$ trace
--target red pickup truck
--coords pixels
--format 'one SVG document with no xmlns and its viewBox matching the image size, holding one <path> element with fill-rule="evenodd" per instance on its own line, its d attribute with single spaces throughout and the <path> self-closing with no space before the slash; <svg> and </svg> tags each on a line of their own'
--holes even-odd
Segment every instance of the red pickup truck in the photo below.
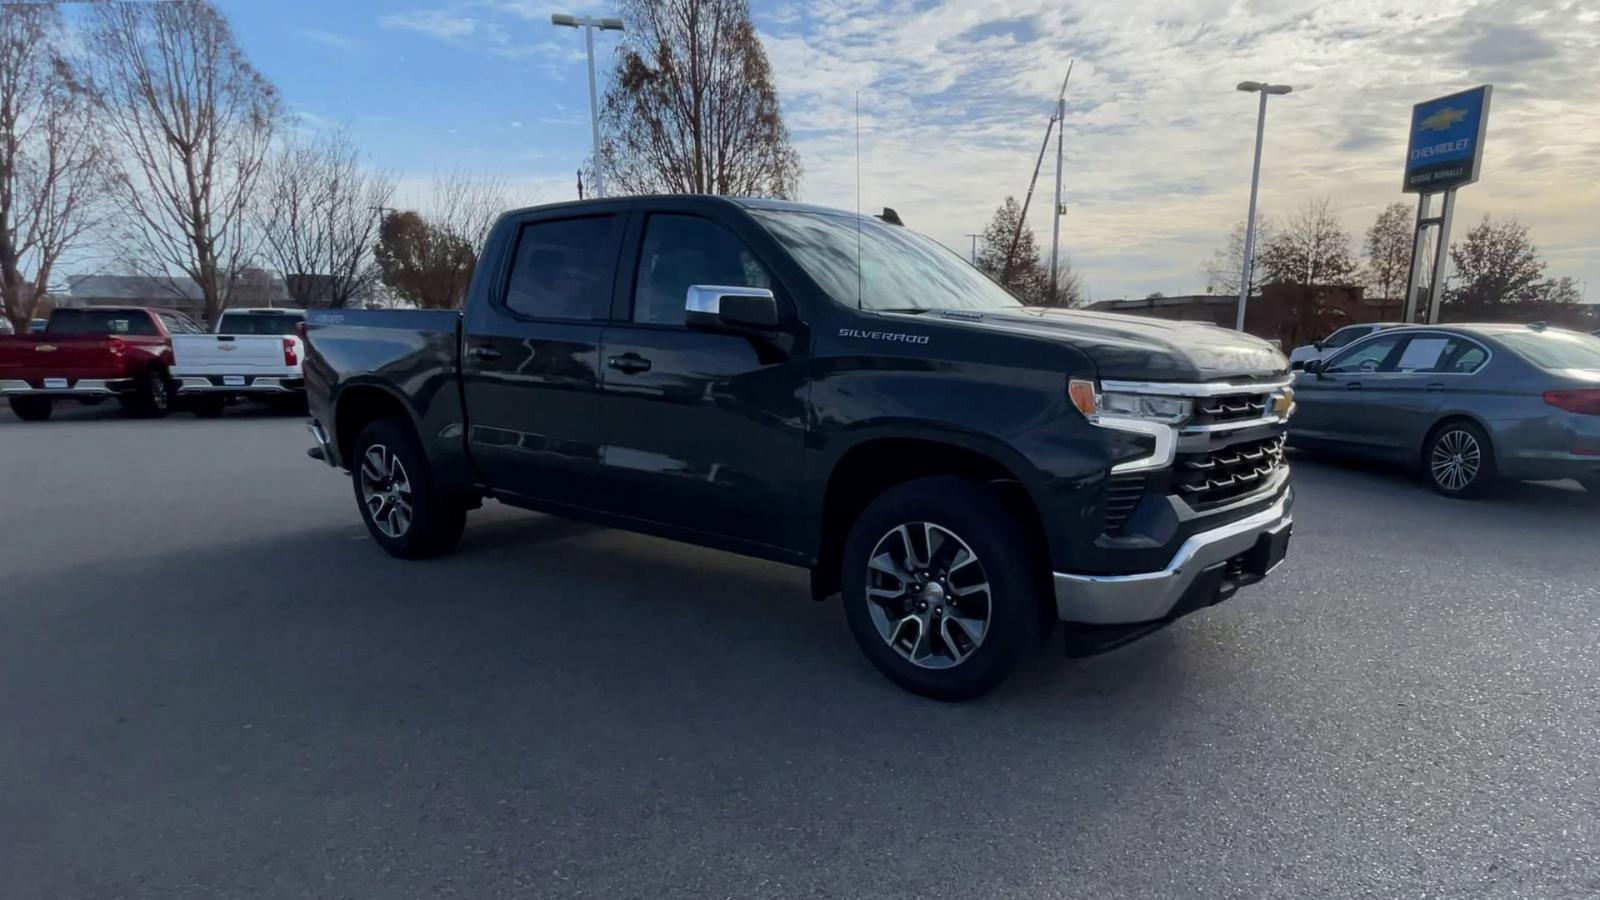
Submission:
<svg viewBox="0 0 1600 900">
<path fill-rule="evenodd" d="M 174 392 L 169 374 L 173 359 L 170 335 L 174 333 L 199 333 L 205 330 L 184 314 L 169 310 L 134 307 L 94 307 L 55 309 L 41 333 L 0 337 L 0 392 L 20 419 L 35 421 L 49 418 L 56 400 L 72 399 L 92 404 L 113 396 L 129 411 L 149 418 L 166 415 Z"/>
</svg>

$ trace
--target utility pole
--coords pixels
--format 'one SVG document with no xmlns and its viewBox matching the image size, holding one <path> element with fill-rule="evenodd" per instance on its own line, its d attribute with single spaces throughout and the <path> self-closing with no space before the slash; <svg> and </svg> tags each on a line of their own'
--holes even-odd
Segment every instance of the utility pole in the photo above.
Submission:
<svg viewBox="0 0 1600 900">
<path fill-rule="evenodd" d="M 969 261 L 972 265 L 976 266 L 976 244 L 977 240 L 981 235 L 977 233 L 968 233 L 966 234 L 971 240 L 971 249 L 969 257 Z"/>
<path fill-rule="evenodd" d="M 1064 96 L 1059 98 L 1056 119 L 1057 150 L 1054 206 L 1052 220 L 1052 243 L 1050 262 L 1048 304 L 1053 306 L 1058 302 L 1058 255 L 1059 251 L 1061 219 L 1064 213 L 1062 198 L 1063 158 L 1063 144 L 1065 104 Z"/>
</svg>

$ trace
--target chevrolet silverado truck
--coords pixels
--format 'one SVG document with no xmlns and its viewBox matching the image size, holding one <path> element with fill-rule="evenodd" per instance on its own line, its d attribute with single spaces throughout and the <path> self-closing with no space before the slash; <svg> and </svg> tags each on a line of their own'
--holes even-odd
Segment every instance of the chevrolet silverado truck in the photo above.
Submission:
<svg viewBox="0 0 1600 900">
<path fill-rule="evenodd" d="M 92 404 L 114 397 L 130 412 L 147 417 L 163 417 L 169 410 L 174 389 L 170 374 L 173 361 L 171 338 L 174 334 L 203 333 L 204 329 L 183 313 L 170 310 L 135 307 L 63 308 L 54 309 L 41 332 L 0 338 L 0 391 L 17 417 L 34 422 L 50 418 L 55 402 L 70 400 Z"/>
<path fill-rule="evenodd" d="M 209 418 L 221 415 L 230 400 L 242 398 L 288 406 L 303 404 L 302 341 L 297 332 L 304 321 L 304 310 L 273 308 L 242 308 L 223 311 L 214 333 L 173 335 L 172 342 L 174 360 L 171 373 L 179 397 L 196 416 Z"/>
<path fill-rule="evenodd" d="M 840 595 L 849 627 L 870 662 L 903 688 L 940 699 L 972 698 L 992 688 L 1061 621 L 1070 652 L 1086 655 L 1138 637 L 1260 581 L 1286 556 L 1293 494 L 1282 445 L 1293 402 L 1287 360 L 1264 341 L 1211 326 L 1025 306 L 954 253 L 885 215 L 865 216 L 779 201 L 680 196 L 599 199 L 506 213 L 490 231 L 461 311 L 311 311 L 305 368 L 315 457 L 348 472 L 356 504 L 374 541 L 394 557 L 421 558 L 450 551 L 483 498 L 808 568 L 815 600 Z"/>
</svg>

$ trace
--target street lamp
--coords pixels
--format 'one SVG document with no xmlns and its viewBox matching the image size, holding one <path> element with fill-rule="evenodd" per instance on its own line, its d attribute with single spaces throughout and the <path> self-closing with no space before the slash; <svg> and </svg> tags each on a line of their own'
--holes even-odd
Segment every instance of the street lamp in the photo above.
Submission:
<svg viewBox="0 0 1600 900">
<path fill-rule="evenodd" d="M 594 61 L 593 33 L 595 29 L 622 31 L 624 27 L 623 20 L 616 18 L 605 18 L 587 17 L 564 14 L 551 14 L 552 25 L 575 28 L 582 27 L 585 32 L 594 160 L 594 196 L 604 196 L 603 167 L 600 155 L 600 137 L 597 94 Z"/>
<path fill-rule="evenodd" d="M 1289 94 L 1293 88 L 1288 85 L 1275 85 L 1261 82 L 1245 81 L 1236 86 L 1237 91 L 1259 93 L 1260 99 L 1243 260 L 1239 299 L 1237 309 L 1236 330 L 1244 331 L 1246 307 L 1252 274 L 1257 199 L 1267 97 L 1272 94 Z"/>
</svg>

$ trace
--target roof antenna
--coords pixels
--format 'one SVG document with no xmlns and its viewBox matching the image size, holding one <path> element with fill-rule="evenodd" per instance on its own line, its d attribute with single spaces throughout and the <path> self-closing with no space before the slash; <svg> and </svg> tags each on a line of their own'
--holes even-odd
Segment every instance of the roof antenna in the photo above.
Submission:
<svg viewBox="0 0 1600 900">
<path fill-rule="evenodd" d="M 862 236 L 861 203 L 860 120 L 859 89 L 855 94 L 856 168 L 857 255 L 858 295 L 858 311 L 862 310 Z"/>
</svg>

